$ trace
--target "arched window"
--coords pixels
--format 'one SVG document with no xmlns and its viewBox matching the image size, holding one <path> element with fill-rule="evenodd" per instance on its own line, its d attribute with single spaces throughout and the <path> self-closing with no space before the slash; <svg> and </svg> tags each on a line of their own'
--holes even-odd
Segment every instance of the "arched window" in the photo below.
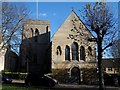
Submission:
<svg viewBox="0 0 120 90">
<path fill-rule="evenodd" d="M 48 25 L 46 28 L 46 33 L 48 33 Z"/>
<path fill-rule="evenodd" d="M 71 49 L 72 47 L 72 60 L 79 60 L 78 57 L 78 44 L 75 42 L 73 43 Z"/>
<path fill-rule="evenodd" d="M 92 49 L 89 45 L 88 50 L 88 56 L 92 56 Z"/>
<path fill-rule="evenodd" d="M 69 46 L 66 46 L 65 51 L 65 60 L 70 60 L 70 50 Z"/>
<path fill-rule="evenodd" d="M 35 42 L 39 41 L 38 40 L 38 38 L 39 32 L 37 28 L 35 30 Z"/>
<path fill-rule="evenodd" d="M 83 46 L 81 46 L 80 49 L 80 60 L 84 60 L 85 62 L 85 50 Z"/>
<path fill-rule="evenodd" d="M 62 54 L 61 47 L 59 45 L 57 48 L 57 52 L 56 53 L 57 55 L 61 55 Z"/>
<path fill-rule="evenodd" d="M 33 37 L 34 33 L 33 29 L 31 27 L 31 34 L 32 32 L 31 36 Z"/>
<path fill-rule="evenodd" d="M 35 36 L 38 36 L 39 34 L 39 32 L 37 28 L 36 28 L 35 32 Z"/>
</svg>

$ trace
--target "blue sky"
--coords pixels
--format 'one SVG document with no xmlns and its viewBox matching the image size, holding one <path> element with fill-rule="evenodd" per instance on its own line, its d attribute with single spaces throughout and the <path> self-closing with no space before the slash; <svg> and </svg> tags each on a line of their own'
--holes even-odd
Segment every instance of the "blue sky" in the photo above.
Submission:
<svg viewBox="0 0 120 90">
<path fill-rule="evenodd" d="M 16 4 L 21 5 L 21 4 L 26 6 L 30 12 L 29 17 L 29 19 L 32 19 L 37 20 L 35 19 L 42 20 L 49 20 L 50 22 L 51 36 L 52 38 L 52 36 L 57 30 L 69 15 L 71 12 L 73 7 L 78 16 L 80 16 L 82 13 L 78 10 L 83 10 L 83 9 L 87 3 L 88 2 L 39 2 L 38 5 L 38 19 L 36 16 L 36 7 L 37 3 L 35 2 L 16 2 Z M 118 19 L 118 2 L 111 2 L 107 3 L 111 11 L 112 12 L 113 12 L 115 18 Z M 105 57 L 107 56 L 106 54 Z"/>
<path fill-rule="evenodd" d="M 38 5 L 38 19 L 41 20 L 48 20 L 50 21 L 51 31 L 51 38 L 52 36 L 57 30 L 69 15 L 71 13 L 72 7 L 73 7 L 75 11 L 78 15 L 79 16 L 83 13 L 79 12 L 79 10 L 83 10 L 83 9 L 85 6 L 87 2 L 39 2 Z M 22 3 L 21 4 L 25 3 L 24 4 L 28 9 L 30 11 L 29 18 L 32 19 L 37 19 L 36 12 L 37 10 L 36 9 L 37 3 L 35 2 L 24 2 Z M 118 3 L 116 2 L 112 2 L 107 4 L 109 5 L 112 12 L 114 13 L 115 17 L 118 17 Z M 20 3 L 17 2 L 19 5 Z"/>
<path fill-rule="evenodd" d="M 38 5 L 38 14 L 39 12 L 38 19 L 41 20 L 49 20 L 51 25 L 51 36 L 52 36 L 64 21 L 69 15 L 71 12 L 73 6 L 75 10 L 78 14 L 79 13 L 78 10 L 82 8 L 83 6 L 84 8 L 85 3 L 79 3 L 81 2 L 77 3 L 77 2 L 75 3 L 71 2 L 67 3 L 63 2 L 65 3 L 60 2 L 58 3 L 49 2 L 48 4 L 48 2 L 42 3 L 44 2 L 39 2 Z M 31 12 L 30 18 L 35 19 L 36 19 L 36 3 L 30 2 L 32 3 L 27 4 L 25 4 L 31 8 L 29 8 Z"/>
</svg>

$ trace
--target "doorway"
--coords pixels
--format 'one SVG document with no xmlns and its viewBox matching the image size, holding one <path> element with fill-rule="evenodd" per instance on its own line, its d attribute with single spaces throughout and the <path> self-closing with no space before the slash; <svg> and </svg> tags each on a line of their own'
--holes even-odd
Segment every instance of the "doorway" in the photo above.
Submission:
<svg viewBox="0 0 120 90">
<path fill-rule="evenodd" d="M 73 67 L 71 70 L 71 79 L 72 83 L 77 84 L 81 84 L 80 71 L 81 70 L 77 67 Z"/>
</svg>

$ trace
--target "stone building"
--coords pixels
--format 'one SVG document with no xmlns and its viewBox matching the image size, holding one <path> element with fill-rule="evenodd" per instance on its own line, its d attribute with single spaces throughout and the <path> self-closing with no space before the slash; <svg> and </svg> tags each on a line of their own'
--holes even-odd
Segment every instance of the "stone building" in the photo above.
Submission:
<svg viewBox="0 0 120 90">
<path fill-rule="evenodd" d="M 50 25 L 49 21 L 41 20 L 26 20 L 24 23 L 23 28 L 23 32 L 22 43 L 20 47 L 20 56 L 19 63 L 20 63 L 19 67 L 19 71 L 32 73 L 36 73 L 43 74 L 44 71 L 44 73 L 48 73 L 48 71 L 50 71 L 51 64 L 50 63 L 50 59 L 51 61 L 50 56 Z"/>
<path fill-rule="evenodd" d="M 18 63 L 17 64 L 18 58 L 18 56 L 15 52 L 11 51 L 10 46 L 4 46 L 3 48 L 4 43 L 3 38 L 2 36 L 4 36 L 0 34 L 0 73 L 1 71 L 12 72 L 16 72 L 17 71 L 17 67 Z"/>
<path fill-rule="evenodd" d="M 119 75 L 120 71 L 120 58 L 103 58 L 102 63 L 104 72 L 110 75 Z"/>
<path fill-rule="evenodd" d="M 59 82 L 67 82 L 69 78 L 71 78 L 77 82 L 85 81 L 89 80 L 89 82 L 92 78 L 97 79 L 95 78 L 96 66 L 96 52 L 95 47 L 96 49 L 96 43 L 94 42 L 90 42 L 89 43 L 88 38 L 93 38 L 92 34 L 89 31 L 82 21 L 79 18 L 73 9 L 71 13 L 65 21 L 53 36 L 52 39 L 52 44 L 50 41 L 50 25 L 49 21 L 43 20 L 27 20 L 24 22 L 23 29 L 23 34 L 22 43 L 20 47 L 20 49 L 19 70 L 23 72 L 37 73 L 42 74 L 48 73 L 52 71 L 53 77 L 57 79 L 58 79 Z"/>
<path fill-rule="evenodd" d="M 5 54 L 5 58 L 4 67 L 4 71 L 9 72 L 17 72 L 18 68 L 18 56 L 15 52 L 11 51 L 11 49 L 12 48 L 8 47 Z"/>
<path fill-rule="evenodd" d="M 68 78 L 72 78 L 74 82 L 75 78 L 79 83 L 83 81 L 85 81 L 85 79 L 88 79 L 95 78 L 96 66 L 96 52 L 95 47 L 96 49 L 96 43 L 94 42 L 90 42 L 89 43 L 88 38 L 93 38 L 92 34 L 89 31 L 82 21 L 79 18 L 76 13 L 75 13 L 73 9 L 71 13 L 62 25 L 58 28 L 57 32 L 53 35 L 52 40 L 52 68 L 54 77 L 58 79 L 62 82 L 66 82 Z M 62 80 L 64 81 L 61 81 Z"/>
</svg>

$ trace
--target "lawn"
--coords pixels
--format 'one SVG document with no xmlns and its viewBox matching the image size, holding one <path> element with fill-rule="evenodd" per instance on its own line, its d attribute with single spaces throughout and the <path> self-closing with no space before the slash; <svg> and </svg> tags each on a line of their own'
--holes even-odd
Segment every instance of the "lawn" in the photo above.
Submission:
<svg viewBox="0 0 120 90">
<path fill-rule="evenodd" d="M 42 88 L 38 87 L 40 88 L 36 87 L 29 87 L 21 86 L 9 85 L 2 85 L 2 90 L 47 90 L 43 88 Z M 50 90 L 52 89 L 47 89 Z"/>
<path fill-rule="evenodd" d="M 21 86 L 17 85 L 10 84 L 12 85 L 7 84 L 6 85 L 2 85 L 2 90 L 97 90 L 99 89 L 95 86 L 82 86 L 74 87 L 74 85 L 69 85 L 63 88 L 53 88 L 49 89 L 51 88 L 36 87 L 31 87 L 22 86 L 20 85 Z M 118 87 L 106 87 L 105 90 L 120 90 L 120 88 Z"/>
</svg>

